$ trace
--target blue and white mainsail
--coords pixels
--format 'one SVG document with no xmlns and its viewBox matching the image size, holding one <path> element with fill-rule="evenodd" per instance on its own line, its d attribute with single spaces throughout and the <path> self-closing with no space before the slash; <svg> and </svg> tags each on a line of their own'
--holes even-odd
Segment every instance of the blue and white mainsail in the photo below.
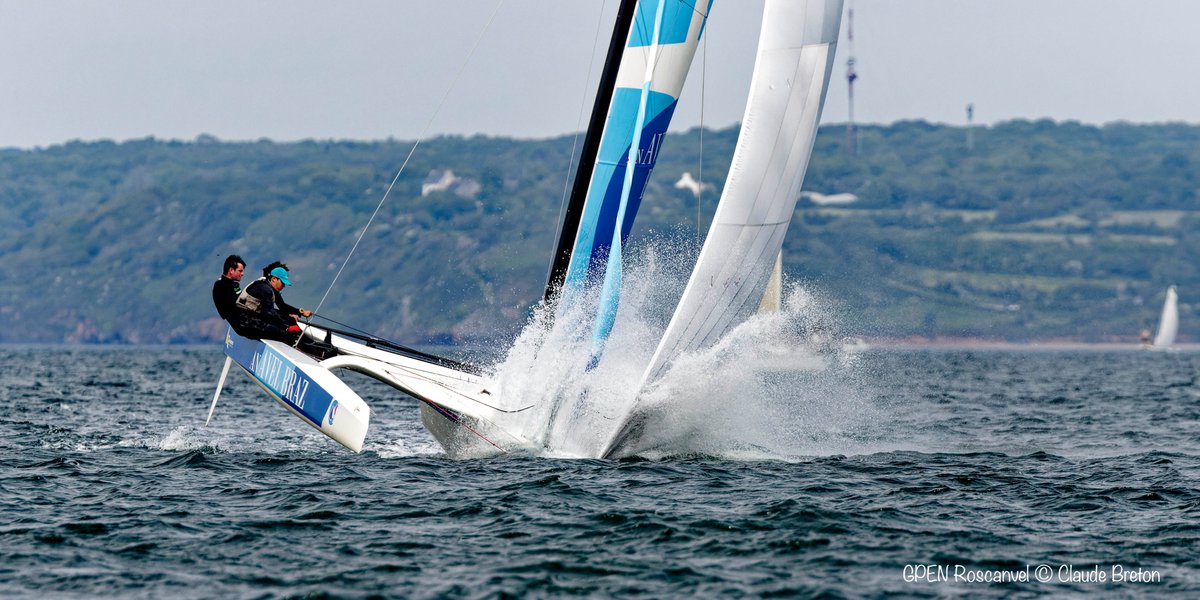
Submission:
<svg viewBox="0 0 1200 600">
<path fill-rule="evenodd" d="M 711 7 L 711 0 L 643 0 L 625 2 L 619 11 L 614 43 L 624 24 L 628 31 L 623 45 L 610 48 L 607 76 L 611 91 L 606 94 L 604 76 L 596 103 L 599 110 L 607 95 L 608 106 L 604 120 L 594 120 L 589 132 L 595 152 L 591 157 L 586 144 L 560 236 L 558 248 L 547 286 L 546 298 L 559 296 L 560 306 L 571 306 L 583 290 L 600 284 L 600 298 L 594 325 L 592 365 L 597 361 L 613 325 L 619 301 L 623 247 L 631 229 L 650 174 L 654 166 Z"/>
</svg>

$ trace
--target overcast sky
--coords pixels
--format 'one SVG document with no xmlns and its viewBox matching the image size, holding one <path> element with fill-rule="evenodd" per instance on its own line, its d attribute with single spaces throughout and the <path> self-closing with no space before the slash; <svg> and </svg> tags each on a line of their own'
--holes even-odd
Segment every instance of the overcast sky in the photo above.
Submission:
<svg viewBox="0 0 1200 600">
<path fill-rule="evenodd" d="M 581 130 L 580 107 L 589 107 L 599 66 L 589 67 L 598 25 L 602 28 L 596 58 L 602 57 L 617 0 L 505 0 L 435 119 L 434 112 L 500 0 L 0 0 L 0 148 L 45 146 L 72 140 L 156 138 L 189 140 L 204 132 L 225 139 L 415 139 L 428 124 L 429 132 L 543 137 Z M 1016 118 L 1074 119 L 1089 123 L 1182 121 L 1200 124 L 1200 33 L 1200 0 L 846 0 L 855 13 L 856 117 L 859 122 L 889 123 L 904 118 L 963 124 L 966 104 L 975 103 L 976 122 L 989 123 Z M 676 131 L 703 122 L 722 128 L 741 118 L 763 0 L 717 0 L 676 118 Z M 843 32 L 823 122 L 846 121 L 845 63 L 850 47 Z"/>
</svg>

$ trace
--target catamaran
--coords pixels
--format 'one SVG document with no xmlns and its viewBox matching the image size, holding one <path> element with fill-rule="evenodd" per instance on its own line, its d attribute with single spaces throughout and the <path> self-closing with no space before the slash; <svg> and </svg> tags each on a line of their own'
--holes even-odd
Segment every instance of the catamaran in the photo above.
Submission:
<svg viewBox="0 0 1200 600">
<path fill-rule="evenodd" d="M 832 68 L 842 11 L 842 0 L 766 0 L 749 95 L 731 166 L 714 218 L 682 297 L 638 384 L 638 391 L 654 384 L 680 356 L 714 344 L 757 310 L 776 265 L 807 168 Z M 620 302 L 624 248 L 713 3 L 709 0 L 621 0 L 575 178 L 560 227 L 542 300 L 559 319 L 580 319 L 579 328 L 590 330 L 590 357 L 580 370 L 594 369 L 603 358 Z M 338 368 L 366 374 L 420 401 L 422 422 L 450 456 L 462 456 L 544 447 L 547 437 L 528 425 L 530 413 L 548 414 L 553 422 L 556 412 L 517 397 L 505 397 L 483 371 L 471 365 L 427 354 L 363 334 L 304 324 L 304 335 L 336 350 L 319 361 L 279 342 L 250 340 L 228 331 L 225 345 L 228 358 L 210 410 L 210 419 L 231 362 L 236 363 L 288 410 L 351 450 L 361 451 L 371 411 L 352 389 L 330 372 Z M 636 452 L 644 416 L 636 393 L 633 404 L 597 437 L 598 443 L 574 451 L 586 456 L 617 457 Z"/>
</svg>

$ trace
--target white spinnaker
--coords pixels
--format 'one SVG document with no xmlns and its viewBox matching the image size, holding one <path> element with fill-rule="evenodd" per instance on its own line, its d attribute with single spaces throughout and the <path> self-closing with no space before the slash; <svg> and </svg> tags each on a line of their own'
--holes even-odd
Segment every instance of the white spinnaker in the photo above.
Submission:
<svg viewBox="0 0 1200 600">
<path fill-rule="evenodd" d="M 680 354 L 713 344 L 757 309 L 794 211 L 811 153 L 832 67 L 842 11 L 842 0 L 766 0 L 759 46 L 747 105 L 724 191 L 692 275 L 672 319 L 644 375 L 643 385 L 654 380 L 666 365 Z"/>
<path fill-rule="evenodd" d="M 1177 333 L 1178 327 L 1177 293 L 1175 286 L 1169 286 L 1160 318 L 1158 330 L 1154 340 L 1153 345 L 1157 347 L 1166 347 L 1173 344 Z"/>
</svg>

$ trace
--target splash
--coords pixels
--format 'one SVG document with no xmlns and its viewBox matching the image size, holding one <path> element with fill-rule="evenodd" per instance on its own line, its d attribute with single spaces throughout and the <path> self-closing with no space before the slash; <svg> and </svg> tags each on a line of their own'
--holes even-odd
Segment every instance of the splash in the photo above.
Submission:
<svg viewBox="0 0 1200 600">
<path fill-rule="evenodd" d="M 830 453 L 831 441 L 844 440 L 867 420 L 875 418 L 856 383 L 857 356 L 837 334 L 831 304 L 801 286 L 792 286 L 780 311 L 752 316 L 713 347 L 679 357 L 663 377 L 641 390 L 642 377 L 687 280 L 694 254 L 666 244 L 651 244 L 628 257 L 620 308 L 602 360 L 590 372 L 584 368 L 592 354 L 590 316 L 596 308 L 584 301 L 552 319 L 556 306 L 542 307 L 528 323 L 505 358 L 491 373 L 500 397 L 533 407 L 497 425 L 526 441 L 529 453 L 559 457 L 598 457 L 628 421 L 637 423 L 637 435 L 623 443 L 617 455 L 656 457 L 686 455 L 782 457 Z"/>
<path fill-rule="evenodd" d="M 214 441 L 210 431 L 205 431 L 199 427 L 191 425 L 181 425 L 172 429 L 153 446 L 161 450 L 174 451 L 187 451 L 211 449 L 215 451 L 227 450 L 221 440 Z"/>
<path fill-rule="evenodd" d="M 231 426 L 223 422 L 219 425 L 186 424 L 173 426 L 168 431 L 153 433 L 123 442 L 123 446 L 148 448 L 172 452 L 190 452 L 199 451 L 208 453 L 231 454 L 251 451 L 258 454 L 285 454 L 299 451 L 309 454 L 335 454 L 341 451 L 336 445 L 330 445 L 325 437 L 308 427 L 297 423 L 288 428 L 265 431 L 261 425 L 245 426 Z M 262 410 L 276 411 L 275 407 L 262 403 Z M 255 419 L 254 422 L 269 423 L 272 419 Z"/>
<path fill-rule="evenodd" d="M 789 290 L 781 311 L 754 315 L 712 347 L 679 357 L 662 378 L 643 390 L 629 418 L 637 434 L 619 444 L 615 456 L 637 455 L 651 457 L 691 454 L 730 457 L 781 458 L 831 454 L 857 444 L 856 433 L 878 416 L 859 383 L 859 354 L 837 334 L 829 304 L 796 284 Z"/>
<path fill-rule="evenodd" d="M 593 456 L 635 398 L 641 369 L 654 349 L 646 340 L 657 339 L 648 330 L 654 329 L 629 311 L 631 290 L 628 281 L 626 301 L 618 313 L 602 359 L 590 370 L 585 368 L 594 357 L 589 316 L 596 314 L 592 302 L 580 302 L 553 319 L 556 307 L 548 306 L 540 310 L 521 334 L 503 362 L 493 373 L 499 398 L 518 398 L 533 409 L 520 416 L 515 431 L 531 444 L 533 452 L 554 456 Z"/>
</svg>

